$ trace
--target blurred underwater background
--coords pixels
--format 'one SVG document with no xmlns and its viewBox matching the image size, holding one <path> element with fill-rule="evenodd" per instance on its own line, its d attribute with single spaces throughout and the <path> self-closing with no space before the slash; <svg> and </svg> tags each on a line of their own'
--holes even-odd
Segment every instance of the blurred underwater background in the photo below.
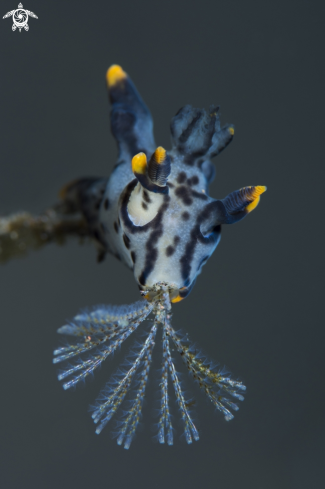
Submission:
<svg viewBox="0 0 325 489">
<path fill-rule="evenodd" d="M 116 2 L 73 0 L 61 5 L 51 0 L 44 3 L 33 0 L 27 5 L 39 18 L 31 20 L 29 32 L 13 32 L 8 18 L 1 25 L 1 134 L 0 215 L 23 210 L 36 214 L 56 202 L 61 186 L 81 176 L 109 176 L 116 161 L 116 145 L 109 128 L 109 107 L 105 85 L 105 72 L 112 63 L 119 63 L 131 76 L 154 118 L 156 144 L 170 148 L 169 121 L 185 103 L 202 108 L 220 104 L 221 123 L 234 123 L 235 138 L 227 150 L 215 158 L 216 176 L 210 188 L 211 197 L 220 198 L 245 185 L 267 185 L 268 189 L 257 209 L 241 223 L 223 228 L 220 245 L 203 270 L 189 298 L 173 306 L 173 327 L 184 331 L 212 358 L 225 365 L 247 386 L 245 401 L 230 424 L 216 413 L 177 359 L 184 389 L 194 396 L 200 441 L 186 446 L 175 401 L 172 406 L 176 431 L 172 448 L 153 442 L 160 365 L 161 347 L 157 341 L 143 412 L 142 429 L 127 452 L 116 445 L 107 428 L 97 437 L 88 408 L 134 342 L 133 337 L 83 386 L 65 393 L 57 379 L 57 366 L 52 364 L 52 353 L 58 342 L 57 329 L 84 307 L 100 304 L 128 304 L 141 298 L 131 271 L 110 255 L 98 265 L 94 245 L 74 239 L 64 246 L 51 245 L 0 266 L 0 302 L 2 333 L 0 352 L 2 393 L 0 485 L 5 488 L 104 487 L 179 488 L 209 487 L 256 489 L 324 487 L 325 395 L 322 388 L 324 366 L 323 289 L 324 278 L 323 185 L 324 24 L 325 6 L 322 2 L 230 0 L 226 3 L 208 1 Z M 3 15 L 16 6 L 9 0 L 2 1 Z"/>
</svg>

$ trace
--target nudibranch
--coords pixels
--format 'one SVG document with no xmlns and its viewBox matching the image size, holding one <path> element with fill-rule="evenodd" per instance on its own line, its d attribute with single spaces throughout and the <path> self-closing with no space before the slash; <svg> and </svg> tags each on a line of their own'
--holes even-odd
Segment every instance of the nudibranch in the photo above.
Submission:
<svg viewBox="0 0 325 489">
<path fill-rule="evenodd" d="M 98 306 L 80 313 L 57 331 L 75 338 L 54 352 L 54 364 L 78 356 L 77 361 L 60 373 L 59 379 L 71 378 L 62 385 L 66 390 L 84 379 L 90 374 L 133 333 L 146 318 L 152 317 L 151 328 L 145 341 L 132 352 L 123 368 L 114 375 L 102 392 L 92 415 L 99 433 L 127 398 L 130 406 L 117 426 L 117 443 L 129 448 L 139 423 L 157 329 L 161 326 L 163 342 L 160 416 L 157 436 L 160 443 L 173 444 L 173 430 L 170 412 L 168 383 L 170 378 L 183 422 L 186 441 L 199 440 L 199 434 L 191 416 L 190 403 L 185 397 L 171 354 L 170 340 L 180 354 L 190 373 L 215 407 L 229 420 L 234 417 L 230 410 L 237 410 L 238 406 L 234 401 L 243 400 L 244 385 L 215 367 L 184 337 L 175 332 L 171 324 L 171 305 L 187 297 L 203 267 L 219 243 L 222 225 L 234 223 L 248 215 L 258 204 L 266 186 L 249 186 L 233 192 L 221 200 L 208 196 L 208 188 L 215 174 L 212 158 L 218 155 L 234 138 L 234 126 L 229 124 L 221 126 L 217 106 L 212 105 L 208 111 L 187 105 L 179 110 L 171 122 L 172 149 L 168 151 L 155 143 L 151 115 L 131 80 L 120 66 L 114 65 L 108 69 L 106 79 L 111 106 L 111 128 L 118 145 L 118 159 L 110 178 L 87 178 L 78 180 L 66 186 L 60 193 L 64 203 L 71 210 L 82 213 L 97 246 L 100 260 L 109 252 L 116 256 L 132 270 L 143 299 L 129 306 Z"/>
</svg>

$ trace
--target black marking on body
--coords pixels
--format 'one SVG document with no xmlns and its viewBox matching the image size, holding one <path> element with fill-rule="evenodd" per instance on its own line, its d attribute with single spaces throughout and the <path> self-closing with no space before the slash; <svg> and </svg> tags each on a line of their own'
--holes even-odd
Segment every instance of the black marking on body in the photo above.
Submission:
<svg viewBox="0 0 325 489">
<path fill-rule="evenodd" d="M 109 206 L 109 201 L 107 197 L 104 202 L 104 206 L 105 210 L 108 210 Z"/>
<path fill-rule="evenodd" d="M 203 113 L 200 109 L 197 114 L 192 120 L 187 127 L 178 138 L 178 142 L 182 145 L 187 142 L 187 141 L 191 135 L 194 128 L 197 123 L 201 118 L 203 114 Z M 184 148 L 179 148 L 182 149 Z"/>
<path fill-rule="evenodd" d="M 197 217 L 196 222 L 190 234 L 190 241 L 186 244 L 185 251 L 183 255 L 180 259 L 181 271 L 182 276 L 185 285 L 188 285 L 190 279 L 190 275 L 192 267 L 192 262 L 196 246 L 198 242 L 205 244 L 213 244 L 217 243 L 220 237 L 221 227 L 220 225 L 216 226 L 211 233 L 207 236 L 203 236 L 200 230 L 201 224 L 210 217 L 211 213 L 215 212 L 215 202 L 211 202 L 205 206 L 205 208 L 201 211 Z"/>
<path fill-rule="evenodd" d="M 195 175 L 191 176 L 193 177 L 187 179 L 187 184 L 190 186 L 197 185 L 199 182 L 199 178 Z"/>
<path fill-rule="evenodd" d="M 202 200 L 207 200 L 208 198 L 206 194 L 202 192 L 198 192 L 192 189 L 191 188 L 191 193 L 192 197 L 201 199 Z"/>
<path fill-rule="evenodd" d="M 175 248 L 173 246 L 169 245 L 169 247 L 168 245 L 165 251 L 167 257 L 169 257 L 173 255 L 175 251 Z"/>
<path fill-rule="evenodd" d="M 145 263 L 144 268 L 139 277 L 138 280 L 141 285 L 145 286 L 146 280 L 149 275 L 153 270 L 156 262 L 158 258 L 158 250 L 155 246 L 160 238 L 163 234 L 162 215 L 161 213 L 161 219 L 156 223 L 156 227 L 152 231 L 146 244 L 146 252 Z"/>
<path fill-rule="evenodd" d="M 143 209 L 146 210 L 148 210 L 148 205 L 144 202 L 141 203 Z"/>
<path fill-rule="evenodd" d="M 212 146 L 212 139 L 214 135 L 215 131 L 215 122 L 216 116 L 212 115 L 209 120 L 209 124 L 208 125 L 205 129 L 205 134 L 203 143 L 201 149 L 186 155 L 184 159 L 184 163 L 190 166 L 193 166 L 196 160 L 206 154 L 211 146 Z"/>
<path fill-rule="evenodd" d="M 190 219 L 190 215 L 189 212 L 185 211 L 184 211 L 181 216 L 183 220 L 187 221 L 188 220 Z"/>
<path fill-rule="evenodd" d="M 181 185 L 175 189 L 175 195 L 180 199 L 181 199 L 184 205 L 189 206 L 193 204 L 193 200 L 191 197 L 190 189 L 187 187 L 189 186 Z"/>
<path fill-rule="evenodd" d="M 135 251 L 132 251 L 131 254 L 131 258 L 133 263 L 135 264 L 136 260 L 136 255 Z"/>
<path fill-rule="evenodd" d="M 166 256 L 169 257 L 173 255 L 179 242 L 180 242 L 180 237 L 177 235 L 175 235 L 174 238 L 174 246 L 171 245 L 167 246 L 166 251 Z"/>
<path fill-rule="evenodd" d="M 183 171 L 182 171 L 178 174 L 177 179 L 177 183 L 182 184 L 184 183 L 187 177 L 186 173 Z"/>
<path fill-rule="evenodd" d="M 118 225 L 116 221 L 114 223 L 114 229 L 117 234 L 119 231 Z"/>
<path fill-rule="evenodd" d="M 148 204 L 150 204 L 152 201 L 147 191 L 145 190 L 143 190 L 143 197 L 144 201 Z"/>
<path fill-rule="evenodd" d="M 167 186 L 171 188 L 174 188 L 174 184 L 170 182 L 167 182 Z"/>
<path fill-rule="evenodd" d="M 130 240 L 126 234 L 123 234 L 123 240 L 126 247 L 128 250 L 130 247 Z"/>
<path fill-rule="evenodd" d="M 168 207 L 170 198 L 168 195 L 165 195 L 164 200 L 165 201 L 161 206 L 155 219 L 155 224 L 146 244 L 146 252 L 144 268 L 140 275 L 138 279 L 139 283 L 144 286 L 146 284 L 146 280 L 149 275 L 153 270 L 158 258 L 158 250 L 155 246 L 158 242 L 160 238 L 163 234 L 163 224 L 162 222 L 164 213 Z"/>
<path fill-rule="evenodd" d="M 140 233 L 145 233 L 151 229 L 155 229 L 161 221 L 163 217 L 163 215 L 167 209 L 170 201 L 170 196 L 165 194 L 164 197 L 164 201 L 159 208 L 155 217 L 151 221 L 146 224 L 142 226 L 138 226 L 134 225 L 129 216 L 127 208 L 130 197 L 139 180 L 135 179 L 128 184 L 123 192 L 121 199 L 121 209 L 120 213 L 123 223 L 125 227 L 131 234 Z"/>
</svg>

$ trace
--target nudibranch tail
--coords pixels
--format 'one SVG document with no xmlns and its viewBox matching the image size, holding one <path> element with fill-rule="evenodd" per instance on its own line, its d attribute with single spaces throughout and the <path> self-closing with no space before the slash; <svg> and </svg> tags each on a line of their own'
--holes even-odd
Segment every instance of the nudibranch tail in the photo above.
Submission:
<svg viewBox="0 0 325 489">
<path fill-rule="evenodd" d="M 117 443 L 128 449 L 134 437 L 142 415 L 142 407 L 151 364 L 156 335 L 158 327 L 162 328 L 163 343 L 160 414 L 157 439 L 161 443 L 173 444 L 173 429 L 169 403 L 168 382 L 170 378 L 174 388 L 175 396 L 183 423 L 184 433 L 187 443 L 198 440 L 199 434 L 190 412 L 191 401 L 186 400 L 174 363 L 169 342 L 171 341 L 181 356 L 189 371 L 212 403 L 224 416 L 227 421 L 234 418 L 229 409 L 238 410 L 238 405 L 232 401 L 231 396 L 240 401 L 244 399 L 240 392 L 245 390 L 245 386 L 211 367 L 209 362 L 192 347 L 187 339 L 181 339 L 171 325 L 169 292 L 164 286 L 153 302 L 142 300 L 130 306 L 99 306 L 91 311 L 78 314 L 69 324 L 60 328 L 58 332 L 83 339 L 79 342 L 69 344 L 54 351 L 54 364 L 78 355 L 87 353 L 96 348 L 92 355 L 78 361 L 59 374 L 59 381 L 72 376 L 70 381 L 63 384 L 64 390 L 74 386 L 90 374 L 129 337 L 148 316 L 152 312 L 155 317 L 147 338 L 125 367 L 112 377 L 101 394 L 96 407 L 93 410 L 92 418 L 97 425 L 96 431 L 98 435 L 121 406 L 134 384 L 137 372 L 140 372 L 133 395 L 129 396 L 129 409 L 117 426 Z"/>
</svg>

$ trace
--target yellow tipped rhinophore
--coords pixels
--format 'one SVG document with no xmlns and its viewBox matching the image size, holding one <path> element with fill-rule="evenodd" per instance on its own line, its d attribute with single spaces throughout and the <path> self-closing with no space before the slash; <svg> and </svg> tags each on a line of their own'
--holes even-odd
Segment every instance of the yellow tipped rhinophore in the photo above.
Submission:
<svg viewBox="0 0 325 489">
<path fill-rule="evenodd" d="M 133 173 L 144 174 L 146 173 L 147 163 L 147 158 L 145 154 L 141 152 L 133 157 L 132 162 L 132 169 Z"/>
<path fill-rule="evenodd" d="M 232 137 L 234 135 L 234 131 L 235 132 L 233 127 L 231 127 L 227 130 L 229 130 L 229 132 L 231 135 Z"/>
<path fill-rule="evenodd" d="M 266 191 L 268 187 L 264 186 L 255 186 L 253 191 L 251 195 L 254 200 L 247 206 L 245 210 L 249 213 L 256 208 L 260 200 L 260 195 Z"/>
<path fill-rule="evenodd" d="M 154 153 L 154 158 L 155 160 L 158 164 L 163 163 L 166 158 L 166 150 L 162 147 L 161 146 L 157 148 Z"/>
<path fill-rule="evenodd" d="M 112 65 L 108 70 L 106 74 L 106 79 L 108 87 L 110 88 L 114 86 L 118 83 L 123 80 L 127 77 L 127 75 L 121 67 L 122 66 L 116 65 Z"/>
<path fill-rule="evenodd" d="M 166 150 L 163 147 L 159 146 L 152 155 L 148 164 L 148 175 L 150 179 L 153 184 L 162 188 L 166 188 L 167 180 L 170 174 L 171 170 L 171 162 L 170 158 L 167 154 Z"/>
</svg>

